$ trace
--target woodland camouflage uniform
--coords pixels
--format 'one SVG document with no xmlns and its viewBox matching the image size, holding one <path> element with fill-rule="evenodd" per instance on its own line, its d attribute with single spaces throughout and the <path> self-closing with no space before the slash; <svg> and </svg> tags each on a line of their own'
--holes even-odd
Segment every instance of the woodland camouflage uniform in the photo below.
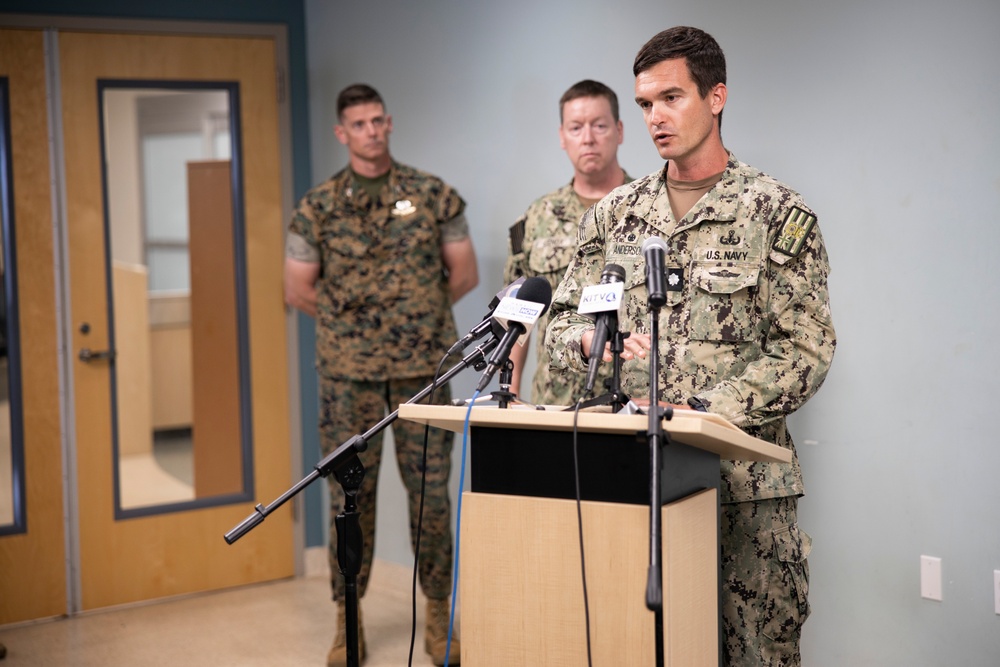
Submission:
<svg viewBox="0 0 1000 667">
<path fill-rule="evenodd" d="M 392 410 L 431 383 L 437 364 L 457 337 L 440 247 L 444 243 L 468 237 L 464 201 L 449 185 L 431 175 L 393 161 L 388 180 L 374 202 L 348 167 L 305 194 L 293 215 L 289 230 L 318 251 L 322 271 L 317 286 L 317 361 L 321 399 L 320 429 L 323 454 L 327 455 L 353 436 L 365 432 L 385 416 L 386 405 Z M 452 543 L 448 482 L 453 434 L 433 427 L 430 432 L 419 566 L 421 587 L 429 599 L 445 599 L 450 594 Z M 374 550 L 376 485 L 382 445 L 381 436 L 376 436 L 359 456 L 367 471 L 357 499 L 364 539 L 363 564 L 357 581 L 360 596 L 366 589 Z M 398 419 L 392 426 L 400 474 L 408 491 L 411 537 L 415 535 L 419 498 L 424 426 Z M 336 558 L 336 534 L 332 520 L 343 508 L 343 488 L 331 479 L 330 553 L 334 601 L 344 598 L 344 582 Z M 435 391 L 435 403 L 447 403 L 451 397 L 446 387 Z"/>
</svg>

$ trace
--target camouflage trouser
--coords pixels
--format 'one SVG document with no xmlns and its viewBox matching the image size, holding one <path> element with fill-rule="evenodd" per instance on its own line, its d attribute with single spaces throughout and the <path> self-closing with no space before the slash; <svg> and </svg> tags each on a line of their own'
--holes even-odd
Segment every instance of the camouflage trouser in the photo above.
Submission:
<svg viewBox="0 0 1000 667">
<path fill-rule="evenodd" d="M 418 570 L 421 587 L 427 598 L 442 599 L 450 595 L 452 571 L 452 540 L 448 481 L 450 472 L 453 433 L 432 427 L 429 432 L 422 528 Z M 321 379 L 320 435 L 324 457 L 354 435 L 363 433 L 384 418 L 387 409 L 391 412 L 432 382 L 430 377 L 375 382 Z M 382 438 L 380 434 L 371 439 L 366 450 L 358 455 L 366 471 L 357 499 L 363 538 L 363 560 L 357 580 L 359 597 L 365 594 L 374 553 L 377 482 L 382 450 Z M 392 425 L 397 462 L 402 480 L 407 490 L 412 546 L 415 542 L 420 500 L 424 426 L 398 418 Z M 337 537 L 334 519 L 343 510 L 344 492 L 340 484 L 332 476 L 329 480 L 330 496 L 330 548 L 331 582 L 334 601 L 344 599 L 345 582 L 339 568 L 336 549 Z M 450 402 L 450 389 L 443 387 L 435 391 L 434 403 Z"/>
<path fill-rule="evenodd" d="M 801 627 L 809 614 L 807 557 L 811 548 L 811 538 L 797 527 L 797 498 L 793 496 L 766 500 L 722 505 L 722 604 L 724 665 L 728 667 L 797 667 L 801 665 L 799 646 Z"/>
</svg>

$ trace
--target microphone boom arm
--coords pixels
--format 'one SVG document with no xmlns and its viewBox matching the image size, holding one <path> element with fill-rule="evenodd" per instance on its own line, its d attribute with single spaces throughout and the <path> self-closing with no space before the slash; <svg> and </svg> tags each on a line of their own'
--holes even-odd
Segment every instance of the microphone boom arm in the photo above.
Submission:
<svg viewBox="0 0 1000 667">
<path fill-rule="evenodd" d="M 299 493 L 318 478 L 349 469 L 358 453 L 365 450 L 369 439 L 387 427 L 398 418 L 398 408 L 363 434 L 354 436 L 341 445 L 333 452 L 320 461 L 309 474 L 268 505 L 256 504 L 253 513 L 224 535 L 227 544 L 232 544 L 258 525 L 269 515 Z M 481 344 L 446 372 L 435 382 L 427 386 L 405 403 L 417 403 L 439 387 L 447 383 L 450 379 L 469 366 L 477 366 L 485 361 L 487 354 L 499 343 L 494 336 L 487 341 Z"/>
</svg>

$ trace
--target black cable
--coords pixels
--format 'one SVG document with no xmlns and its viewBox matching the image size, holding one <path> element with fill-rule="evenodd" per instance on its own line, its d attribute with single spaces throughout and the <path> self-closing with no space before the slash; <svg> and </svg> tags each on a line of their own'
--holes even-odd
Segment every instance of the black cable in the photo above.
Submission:
<svg viewBox="0 0 1000 667">
<path fill-rule="evenodd" d="M 416 623 L 416 588 L 418 579 L 420 544 L 422 532 L 422 525 L 427 465 L 427 453 L 429 437 L 429 423 L 425 425 L 422 455 L 420 496 L 416 534 L 414 545 L 414 559 L 411 586 L 411 633 L 407 667 L 412 667 L 413 656 L 415 643 Z M 428 397 L 427 405 L 433 405 L 434 393 L 445 362 L 450 355 L 446 354 L 440 361 L 436 369 L 432 384 L 433 388 Z"/>
<path fill-rule="evenodd" d="M 589 599 L 587 585 L 584 548 L 583 528 L 581 502 L 580 479 L 578 453 L 578 420 L 579 410 L 584 398 L 579 398 L 575 405 L 573 427 L 573 443 L 574 471 L 576 491 L 576 504 L 578 524 L 582 585 L 584 605 L 587 647 L 588 667 L 592 667 L 591 640 L 589 605 Z"/>
</svg>

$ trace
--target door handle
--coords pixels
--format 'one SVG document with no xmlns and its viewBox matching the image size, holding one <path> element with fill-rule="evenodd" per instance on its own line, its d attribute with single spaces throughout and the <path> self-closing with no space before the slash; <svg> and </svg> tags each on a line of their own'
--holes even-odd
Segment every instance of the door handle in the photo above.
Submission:
<svg viewBox="0 0 1000 667">
<path fill-rule="evenodd" d="M 89 362 L 100 360 L 112 360 L 115 358 L 116 354 L 114 350 L 93 351 L 88 348 L 82 348 L 78 354 L 80 361 Z"/>
</svg>

